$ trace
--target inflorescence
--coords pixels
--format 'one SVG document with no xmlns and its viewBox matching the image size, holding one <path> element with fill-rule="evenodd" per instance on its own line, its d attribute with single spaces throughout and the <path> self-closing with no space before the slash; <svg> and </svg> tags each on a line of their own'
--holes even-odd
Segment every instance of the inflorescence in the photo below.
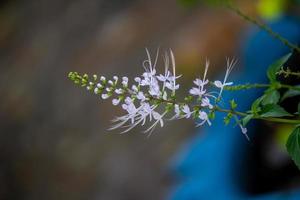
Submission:
<svg viewBox="0 0 300 200">
<path fill-rule="evenodd" d="M 122 133 L 128 132 L 138 125 L 144 126 L 146 121 L 153 122 L 145 131 L 151 133 L 157 125 L 164 126 L 165 119 L 176 120 L 174 119 L 193 118 L 196 122 L 196 126 L 200 126 L 206 124 L 211 125 L 216 111 L 225 112 L 218 106 L 222 100 L 223 89 L 233 84 L 233 82 L 228 82 L 228 77 L 237 61 L 227 59 L 227 66 L 224 79 L 211 82 L 207 79 L 207 74 L 210 62 L 206 61 L 204 73 L 202 77 L 197 78 L 193 81 L 194 85 L 189 91 L 183 101 L 179 102 L 175 93 L 180 87 L 177 81 L 181 76 L 176 74 L 176 68 L 174 55 L 171 49 L 163 55 L 164 67 L 164 71 L 162 74 L 157 72 L 156 68 L 158 59 L 158 50 L 154 60 L 152 60 L 149 52 L 146 48 L 147 58 L 143 63 L 145 71 L 141 76 L 137 76 L 130 83 L 128 77 L 122 77 L 114 76 L 111 81 L 102 75 L 99 79 L 96 74 L 90 78 L 87 74 L 81 75 L 76 72 L 70 72 L 68 76 L 74 83 L 80 85 L 90 91 L 93 91 L 96 95 L 100 95 L 102 99 L 107 99 L 111 98 L 114 106 L 120 105 L 126 114 L 113 120 L 114 124 L 110 129 L 122 128 L 126 129 Z M 242 132 L 246 135 L 247 130 L 242 124 L 234 111 L 236 104 L 233 100 L 230 103 L 232 109 L 228 110 L 227 115 L 224 120 L 227 125 L 232 117 L 241 128 Z M 207 91 L 211 85 L 216 91 Z"/>
</svg>

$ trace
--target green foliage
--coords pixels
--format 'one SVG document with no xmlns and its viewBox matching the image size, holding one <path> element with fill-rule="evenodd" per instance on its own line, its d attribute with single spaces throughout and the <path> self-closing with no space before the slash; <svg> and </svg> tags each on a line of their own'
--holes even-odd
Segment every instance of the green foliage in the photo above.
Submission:
<svg viewBox="0 0 300 200">
<path fill-rule="evenodd" d="M 276 104 L 268 104 L 262 107 L 262 111 L 260 113 L 260 117 L 284 117 L 293 116 L 285 110 L 285 109 L 280 106 Z"/>
<path fill-rule="evenodd" d="M 281 99 L 281 101 L 285 100 L 285 99 L 293 97 L 298 96 L 300 95 L 300 91 L 298 90 L 292 89 L 288 89 L 283 95 Z"/>
<path fill-rule="evenodd" d="M 237 104 L 234 100 L 233 98 L 230 102 L 230 106 L 232 110 L 235 110 L 237 108 Z"/>
<path fill-rule="evenodd" d="M 226 126 L 227 125 L 230 123 L 230 122 L 233 116 L 233 114 L 232 113 L 228 113 L 224 118 L 224 120 L 223 120 Z"/>
<path fill-rule="evenodd" d="M 280 93 L 276 90 L 270 89 L 272 90 L 268 90 L 266 91 L 264 96 L 261 102 L 262 105 L 273 104 L 277 104 L 279 101 L 280 97 Z"/>
<path fill-rule="evenodd" d="M 290 135 L 286 144 L 286 147 L 288 152 L 292 159 L 300 170 L 300 126 L 297 126 L 294 130 Z"/>
<path fill-rule="evenodd" d="M 249 114 L 245 116 L 242 120 L 242 125 L 245 127 L 248 123 L 254 116 L 253 114 Z"/>
</svg>

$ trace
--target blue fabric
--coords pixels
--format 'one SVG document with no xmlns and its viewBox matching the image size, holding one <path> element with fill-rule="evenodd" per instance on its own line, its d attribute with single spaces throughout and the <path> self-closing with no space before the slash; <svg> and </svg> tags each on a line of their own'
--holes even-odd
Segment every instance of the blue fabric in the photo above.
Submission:
<svg viewBox="0 0 300 200">
<path fill-rule="evenodd" d="M 239 127 L 233 127 L 233 124 L 225 126 L 223 122 L 224 114 L 219 113 L 214 121 L 212 126 L 207 126 L 198 130 L 194 137 L 185 143 L 182 149 L 171 163 L 171 169 L 175 176 L 178 184 L 171 189 L 168 199 L 173 200 L 195 200 L 204 199 L 221 200 L 225 199 L 232 200 L 251 199 L 256 200 L 283 199 L 287 200 L 300 199 L 300 190 L 289 193 L 285 192 L 255 197 L 250 197 L 242 191 L 239 186 L 239 177 L 243 175 L 243 160 L 248 147 L 252 144 L 246 140 Z M 253 28 L 248 34 L 242 49 L 243 66 L 237 66 L 239 72 L 230 76 L 230 80 L 234 80 L 234 84 L 247 82 L 252 83 L 263 83 L 267 82 L 266 69 L 273 61 L 290 52 L 290 50 L 278 41 L 272 38 L 264 32 Z M 284 17 L 274 24 L 270 24 L 271 28 L 293 42 L 298 43 L 300 38 L 300 25 L 299 21 L 291 17 Z M 258 90 L 247 90 L 249 91 L 229 92 L 224 93 L 224 103 L 233 98 L 239 103 L 238 110 L 249 110 L 251 103 L 263 92 Z M 250 137 L 255 133 L 252 130 L 256 123 L 251 122 L 248 127 L 248 133 Z"/>
</svg>

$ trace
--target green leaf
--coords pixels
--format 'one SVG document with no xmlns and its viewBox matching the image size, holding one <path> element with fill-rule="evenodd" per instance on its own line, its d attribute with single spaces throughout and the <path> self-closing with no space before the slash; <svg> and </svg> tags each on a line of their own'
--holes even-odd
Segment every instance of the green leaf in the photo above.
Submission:
<svg viewBox="0 0 300 200">
<path fill-rule="evenodd" d="M 262 105 L 273 104 L 277 104 L 279 101 L 280 97 L 280 93 L 276 90 L 268 90 L 265 95 L 265 96 L 262 101 L 262 103 L 261 101 Z"/>
<path fill-rule="evenodd" d="M 294 130 L 290 135 L 287 141 L 286 146 L 288 152 L 292 159 L 300 170 L 300 126 L 297 126 Z"/>
<path fill-rule="evenodd" d="M 282 101 L 288 98 L 293 97 L 300 95 L 300 91 L 298 90 L 290 89 L 286 91 L 282 97 L 281 100 Z"/>
<path fill-rule="evenodd" d="M 262 109 L 262 110 L 260 114 L 261 117 L 282 117 L 293 116 L 285 110 L 285 109 L 280 106 L 276 104 L 269 104 L 265 105 Z"/>
<path fill-rule="evenodd" d="M 277 81 L 276 78 L 276 74 L 283 65 L 289 58 L 292 54 L 290 53 L 286 55 L 281 58 L 274 63 L 270 65 L 269 69 L 268 67 L 267 75 L 271 83 L 273 83 Z"/>
<path fill-rule="evenodd" d="M 234 110 L 237 106 L 236 102 L 235 102 L 233 98 L 230 102 L 231 109 L 233 109 Z"/>
<path fill-rule="evenodd" d="M 254 113 L 254 114 L 259 112 L 261 110 L 259 106 L 260 106 L 261 101 L 265 98 L 265 95 L 264 95 L 260 97 L 253 102 L 251 108 L 252 113 Z"/>
<path fill-rule="evenodd" d="M 253 117 L 255 115 L 252 114 L 250 114 L 246 116 L 242 119 L 242 125 L 245 127 L 248 123 Z"/>
</svg>

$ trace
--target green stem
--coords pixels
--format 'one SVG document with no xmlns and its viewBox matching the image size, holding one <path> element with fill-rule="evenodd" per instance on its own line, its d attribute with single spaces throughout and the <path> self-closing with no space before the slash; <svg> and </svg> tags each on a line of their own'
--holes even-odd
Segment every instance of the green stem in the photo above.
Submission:
<svg viewBox="0 0 300 200">
<path fill-rule="evenodd" d="M 291 124 L 300 124 L 300 120 L 298 119 L 291 119 L 277 118 L 273 118 L 271 117 L 267 118 L 256 116 L 257 117 L 253 117 L 253 119 L 257 119 L 266 121 L 275 122 Z M 244 117 L 248 115 L 246 113 L 232 110 L 226 109 L 221 108 L 217 106 L 215 106 L 215 110 L 219 111 L 220 112 L 228 113 L 232 113 L 232 114 Z"/>
<path fill-rule="evenodd" d="M 240 90 L 255 89 L 262 88 L 269 88 L 273 86 L 274 85 L 268 84 L 242 84 L 244 85 L 240 85 L 228 86 L 224 87 L 225 90 L 233 91 Z M 283 84 L 278 83 L 275 87 L 277 89 L 290 89 L 300 91 L 300 87 L 299 86 L 295 86 Z"/>
<path fill-rule="evenodd" d="M 269 27 L 267 25 L 260 22 L 250 17 L 245 14 L 237 7 L 232 3 L 228 1 L 225 6 L 234 12 L 242 18 L 247 21 L 257 26 L 261 29 L 265 31 L 269 34 L 274 38 L 278 40 L 288 47 L 292 50 L 295 50 L 300 53 L 300 48 L 296 45 L 292 43 L 285 38 L 283 37 L 279 34 L 275 32 Z"/>
</svg>

